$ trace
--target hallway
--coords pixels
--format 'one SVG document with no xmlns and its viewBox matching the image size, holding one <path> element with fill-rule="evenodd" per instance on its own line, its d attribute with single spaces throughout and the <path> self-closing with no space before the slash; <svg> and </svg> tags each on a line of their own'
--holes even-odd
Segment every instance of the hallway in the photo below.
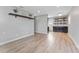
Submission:
<svg viewBox="0 0 79 59">
<path fill-rule="evenodd" d="M 71 53 L 72 51 L 72 53 L 79 52 L 78 48 L 76 46 L 72 40 L 67 33 L 56 32 L 52 33 L 54 32 L 49 32 L 49 34 L 48 35 L 44 34 L 38 34 L 38 33 L 33 36 L 32 36 L 25 38 L 12 42 L 9 43 L 4 45 L 0 46 L 0 52 L 9 53 L 50 53 L 54 52 L 55 54 L 55 52 L 59 53 L 57 52 L 65 53 L 63 52 L 67 53 Z"/>
</svg>

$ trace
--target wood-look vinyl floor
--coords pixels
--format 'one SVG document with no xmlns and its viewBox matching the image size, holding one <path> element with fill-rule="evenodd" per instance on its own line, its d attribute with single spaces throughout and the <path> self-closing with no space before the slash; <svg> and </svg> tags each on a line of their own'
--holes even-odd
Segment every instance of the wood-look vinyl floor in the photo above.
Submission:
<svg viewBox="0 0 79 59">
<path fill-rule="evenodd" d="M 77 52 L 78 54 L 79 51 L 72 39 L 71 39 L 67 33 L 55 32 L 50 32 L 48 35 L 44 34 L 36 34 L 32 36 L 28 37 L 18 40 L 17 40 L 13 42 L 11 42 L 7 44 L 0 46 L 0 52 L 3 53 L 71 53 L 75 52 L 76 53 Z"/>
</svg>

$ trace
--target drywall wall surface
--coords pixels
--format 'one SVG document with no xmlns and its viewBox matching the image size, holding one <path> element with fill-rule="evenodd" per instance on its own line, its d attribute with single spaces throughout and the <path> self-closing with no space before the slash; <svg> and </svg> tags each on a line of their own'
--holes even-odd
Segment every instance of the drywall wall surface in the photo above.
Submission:
<svg viewBox="0 0 79 59">
<path fill-rule="evenodd" d="M 13 12 L 14 7 L 10 6 L 1 6 L 0 9 L 0 43 L 1 43 L 12 40 L 13 39 L 15 39 L 22 36 L 26 35 L 27 36 L 35 34 L 34 33 L 34 20 L 30 20 L 26 18 L 18 17 L 12 16 L 7 14 Z M 26 12 L 26 14 L 27 14 L 27 13 Z"/>
<path fill-rule="evenodd" d="M 75 41 L 78 46 L 79 46 L 79 7 L 73 7 L 70 13 L 69 17 L 70 21 L 69 28 L 69 33 L 74 41 Z"/>
<path fill-rule="evenodd" d="M 39 15 L 41 16 L 36 16 L 35 19 L 35 32 L 40 33 L 42 33 L 47 34 L 47 30 L 48 22 L 48 18 L 47 20 L 48 15 Z"/>
</svg>

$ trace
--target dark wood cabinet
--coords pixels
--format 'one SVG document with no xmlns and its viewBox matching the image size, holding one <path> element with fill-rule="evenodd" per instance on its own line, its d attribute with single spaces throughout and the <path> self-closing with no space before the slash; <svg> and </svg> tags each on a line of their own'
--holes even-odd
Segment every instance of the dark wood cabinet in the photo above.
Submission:
<svg viewBox="0 0 79 59">
<path fill-rule="evenodd" d="M 60 26 L 56 27 L 58 26 L 53 26 L 53 31 L 56 32 L 61 32 L 68 33 L 68 27 L 66 26 L 58 27 Z"/>
</svg>

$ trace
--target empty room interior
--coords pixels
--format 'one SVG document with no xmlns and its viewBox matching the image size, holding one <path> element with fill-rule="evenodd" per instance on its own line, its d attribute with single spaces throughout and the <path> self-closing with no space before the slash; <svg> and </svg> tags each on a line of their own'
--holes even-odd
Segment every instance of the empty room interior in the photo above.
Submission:
<svg viewBox="0 0 79 59">
<path fill-rule="evenodd" d="M 76 26 L 79 26 L 79 6 L 0 6 L 0 53 L 78 53 L 79 51 L 79 27 Z"/>
</svg>

